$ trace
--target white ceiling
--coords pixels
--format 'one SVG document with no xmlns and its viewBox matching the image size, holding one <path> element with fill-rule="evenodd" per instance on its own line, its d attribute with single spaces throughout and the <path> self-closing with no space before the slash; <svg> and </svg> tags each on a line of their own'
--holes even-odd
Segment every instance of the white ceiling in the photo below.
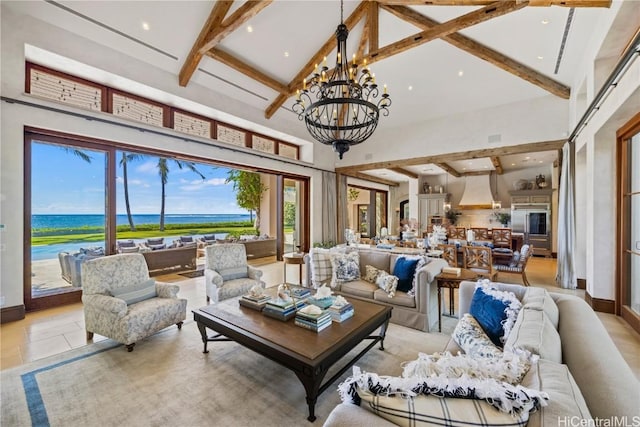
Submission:
<svg viewBox="0 0 640 427">
<path fill-rule="evenodd" d="M 441 40 L 435 40 L 372 65 L 378 82 L 387 84 L 393 103 L 390 116 L 382 118 L 386 127 L 404 126 L 428 119 L 546 96 L 548 92 Z M 214 1 L 4 1 L 3 5 L 19 13 L 27 14 L 117 50 L 175 74 L 177 87 L 179 72 L 215 2 Z M 276 0 L 243 26 L 222 40 L 218 47 L 286 85 L 334 32 L 340 18 L 340 2 L 333 0 L 311 1 Z M 564 53 L 557 75 L 554 71 L 570 9 L 563 7 L 527 7 L 466 29 L 461 33 L 567 86 L 571 85 L 578 70 L 581 52 L 589 42 L 590 32 L 603 12 L 601 8 L 576 8 L 564 48 Z M 204 57 L 191 80 L 265 111 L 277 96 L 275 91 L 208 57 Z M 381 47 L 421 30 L 382 10 L 379 25 Z M 474 7 L 452 6 L 411 6 L 415 11 L 441 22 L 472 11 Z M 361 23 L 351 30 L 348 45 L 349 56 L 355 51 L 363 27 Z M 425 165 L 406 168 L 420 174 L 444 173 L 437 166 Z M 523 163 L 521 158 L 509 156 L 501 160 L 505 170 Z M 295 101 L 291 97 L 271 120 L 294 113 L 288 111 Z M 535 154 L 538 161 L 555 161 L 555 152 Z M 345 19 L 355 8 L 359 1 L 344 1 Z M 406 181 L 408 176 L 388 171 L 387 179 Z M 493 169 L 491 162 L 474 165 L 472 170 Z M 237 1 L 228 14 L 245 2 Z M 464 166 L 462 162 L 455 168 L 461 171 Z"/>
</svg>

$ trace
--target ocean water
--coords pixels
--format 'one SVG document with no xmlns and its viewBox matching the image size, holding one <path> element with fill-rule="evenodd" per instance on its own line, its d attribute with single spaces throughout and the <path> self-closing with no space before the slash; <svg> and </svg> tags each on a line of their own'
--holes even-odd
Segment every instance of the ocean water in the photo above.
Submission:
<svg viewBox="0 0 640 427">
<path fill-rule="evenodd" d="M 102 226 L 105 222 L 105 216 L 101 214 L 84 214 L 80 215 L 70 214 L 57 215 L 41 214 L 36 215 L 32 215 L 32 229 L 49 228 L 71 228 L 85 226 Z M 165 214 L 165 224 L 190 223 L 209 223 L 239 221 L 247 221 L 251 220 L 250 214 Z M 159 224 L 160 219 L 160 215 L 154 214 L 135 214 L 131 216 L 135 225 L 144 224 Z M 120 214 L 115 216 L 117 225 L 124 225 L 128 224 L 127 214 Z"/>
<path fill-rule="evenodd" d="M 87 215 L 32 215 L 32 229 L 45 228 L 71 228 L 85 226 L 104 226 L 104 215 L 97 214 L 95 215 L 89 214 Z M 218 222 L 245 221 L 251 220 L 250 214 L 165 214 L 165 224 L 214 223 Z M 36 246 L 31 247 L 32 261 L 51 259 L 57 258 L 59 252 L 65 251 L 70 252 L 76 252 L 81 248 L 100 246 L 104 247 L 104 242 L 85 243 L 71 243 Z M 134 224 L 159 224 L 159 215 L 133 215 Z M 123 225 L 128 224 L 127 215 L 117 215 L 117 225 Z M 179 238 L 179 235 L 165 237 L 165 242 L 170 243 Z M 145 239 L 140 239 L 136 241 L 141 243 Z"/>
</svg>

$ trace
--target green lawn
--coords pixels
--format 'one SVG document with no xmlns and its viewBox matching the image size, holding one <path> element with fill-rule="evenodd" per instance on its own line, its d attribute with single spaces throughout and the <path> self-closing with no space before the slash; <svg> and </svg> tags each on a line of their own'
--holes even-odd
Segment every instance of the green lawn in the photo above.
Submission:
<svg viewBox="0 0 640 427">
<path fill-rule="evenodd" d="M 134 239 L 142 239 L 154 237 L 181 236 L 228 233 L 233 236 L 256 234 L 252 222 L 228 222 L 226 223 L 186 224 L 165 224 L 165 231 L 160 231 L 158 224 L 143 224 L 136 226 L 136 231 L 131 231 L 128 226 L 117 226 L 117 240 Z M 32 246 L 72 243 L 104 242 L 104 230 L 96 227 L 83 227 L 74 229 L 37 229 L 32 231 Z M 285 232 L 291 232 L 293 227 L 285 227 Z"/>
</svg>

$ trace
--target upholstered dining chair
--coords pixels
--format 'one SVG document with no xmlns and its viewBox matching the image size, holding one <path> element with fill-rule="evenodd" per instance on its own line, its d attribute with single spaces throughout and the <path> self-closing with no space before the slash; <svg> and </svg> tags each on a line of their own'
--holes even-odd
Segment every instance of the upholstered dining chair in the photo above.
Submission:
<svg viewBox="0 0 640 427">
<path fill-rule="evenodd" d="M 180 330 L 186 317 L 187 300 L 178 298 L 179 286 L 157 282 L 150 278 L 144 255 L 131 253 L 101 257 L 82 263 L 83 291 L 82 300 L 84 307 L 85 326 L 87 340 L 92 340 L 94 333 L 105 336 L 126 345 L 128 352 L 132 351 L 136 342 L 175 323 Z"/>
<path fill-rule="evenodd" d="M 525 272 L 528 261 L 533 253 L 533 246 L 528 244 L 524 244 L 519 252 L 514 252 L 513 256 L 509 264 L 505 265 L 498 264 L 493 267 L 500 273 L 508 273 L 521 274 L 524 286 L 530 286 L 528 279 Z"/>
<path fill-rule="evenodd" d="M 207 303 L 212 301 L 215 303 L 230 298 L 242 295 L 248 292 L 253 286 L 258 285 L 265 287 L 265 283 L 261 279 L 263 272 L 256 268 L 248 265 L 245 245 L 240 243 L 211 244 L 205 248 L 205 279 Z"/>
<path fill-rule="evenodd" d="M 493 268 L 492 261 L 492 255 L 491 248 L 484 246 L 462 246 L 463 251 L 463 268 L 476 272 L 478 276 L 488 278 L 493 282 L 497 278 L 498 272 Z"/>
</svg>

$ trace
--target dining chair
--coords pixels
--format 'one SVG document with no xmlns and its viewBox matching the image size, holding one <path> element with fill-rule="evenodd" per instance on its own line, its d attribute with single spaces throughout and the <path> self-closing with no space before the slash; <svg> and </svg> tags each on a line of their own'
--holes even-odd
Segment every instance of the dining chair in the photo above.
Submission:
<svg viewBox="0 0 640 427">
<path fill-rule="evenodd" d="M 449 239 L 462 240 L 466 240 L 466 228 L 464 227 L 450 227 L 449 230 Z"/>
<path fill-rule="evenodd" d="M 480 227 L 473 227 L 470 229 L 474 232 L 474 236 L 475 240 L 490 241 L 491 239 L 489 236 L 489 232 L 488 228 Z"/>
<path fill-rule="evenodd" d="M 490 279 L 492 281 L 496 280 L 498 273 L 493 267 L 491 248 L 484 246 L 463 246 L 463 268 L 476 272 L 478 276 Z"/>
<path fill-rule="evenodd" d="M 447 262 L 450 267 L 459 267 L 457 246 L 453 244 L 441 244 L 436 248 L 443 251 L 442 258 Z"/>
<path fill-rule="evenodd" d="M 510 250 L 512 249 L 512 232 L 511 228 L 492 228 L 492 239 L 494 248 L 506 248 Z"/>
</svg>

